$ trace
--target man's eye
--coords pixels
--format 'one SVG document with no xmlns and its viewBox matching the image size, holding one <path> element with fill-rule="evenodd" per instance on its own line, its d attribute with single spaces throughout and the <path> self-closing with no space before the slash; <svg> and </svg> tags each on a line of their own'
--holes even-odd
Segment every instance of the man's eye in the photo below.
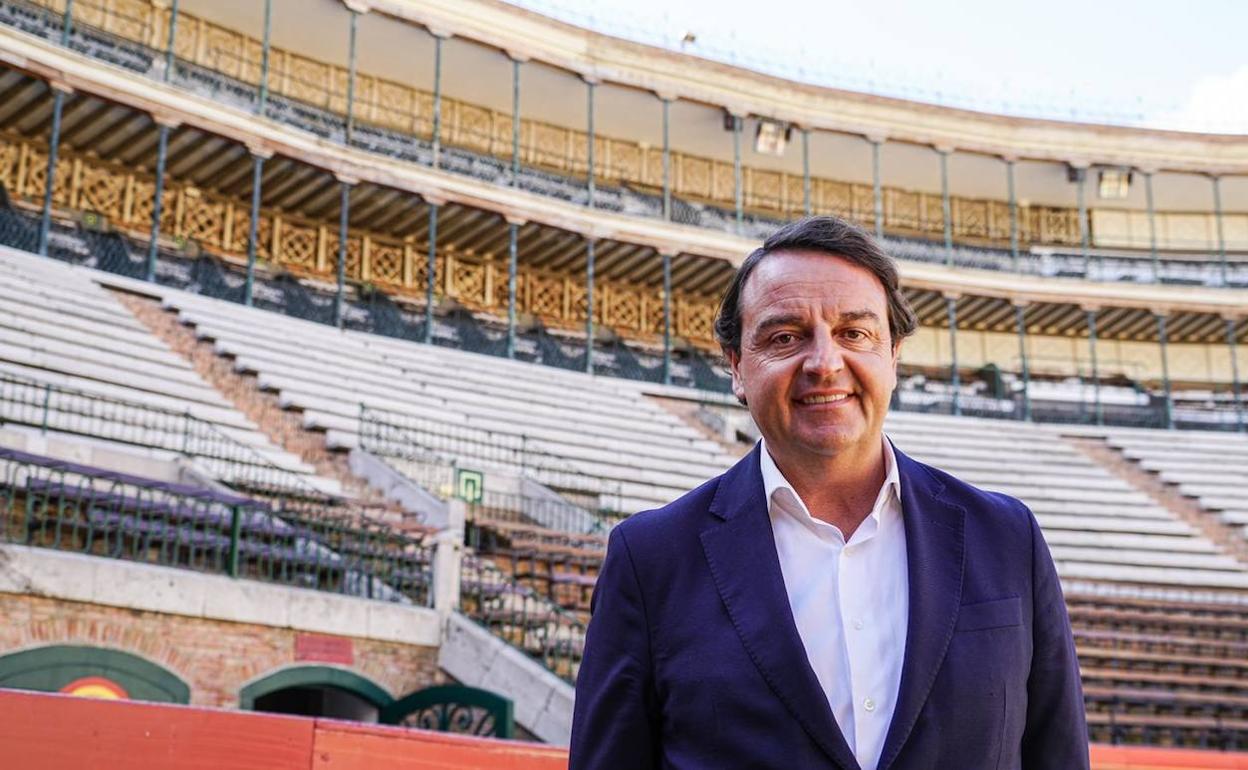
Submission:
<svg viewBox="0 0 1248 770">
<path fill-rule="evenodd" d="M 849 329 L 844 332 L 845 336 L 852 341 L 864 341 L 868 336 L 865 331 L 858 329 Z"/>
<path fill-rule="evenodd" d="M 788 332 L 780 333 L 773 336 L 772 341 L 774 344 L 785 345 L 790 344 L 797 339 L 796 335 Z"/>
</svg>

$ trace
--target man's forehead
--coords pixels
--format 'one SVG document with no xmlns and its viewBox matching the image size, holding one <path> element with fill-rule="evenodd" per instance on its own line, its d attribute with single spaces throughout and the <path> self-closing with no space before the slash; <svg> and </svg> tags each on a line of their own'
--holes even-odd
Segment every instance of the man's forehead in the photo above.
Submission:
<svg viewBox="0 0 1248 770">
<path fill-rule="evenodd" d="M 747 279 L 742 291 L 742 311 L 753 315 L 785 308 L 789 310 L 810 310 L 817 305 L 822 312 L 870 311 L 879 314 L 885 310 L 887 303 L 882 283 L 871 271 L 842 257 L 818 252 L 778 252 L 764 257 Z"/>
</svg>

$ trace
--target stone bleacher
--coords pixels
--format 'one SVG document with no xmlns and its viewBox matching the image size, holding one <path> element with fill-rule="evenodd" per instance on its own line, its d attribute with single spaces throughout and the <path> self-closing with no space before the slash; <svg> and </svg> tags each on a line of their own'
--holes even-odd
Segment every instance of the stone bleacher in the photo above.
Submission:
<svg viewBox="0 0 1248 770">
<path fill-rule="evenodd" d="M 1239 530 L 1248 539 L 1248 439 L 1241 435 L 1200 433 L 1181 431 L 1138 431 L 1116 428 L 1109 431 L 1107 442 L 1145 470 L 1155 472 L 1162 482 L 1176 485 L 1182 494 L 1196 499 L 1203 508 L 1216 513 L 1226 526 Z"/>
<path fill-rule="evenodd" d="M 311 489 L 336 495 L 341 487 L 335 480 L 318 477 L 311 466 L 270 442 L 257 426 L 199 377 L 191 365 L 163 344 L 111 294 L 91 279 L 91 272 L 0 247 L 0 378 L 5 378 L 0 406 L 0 419 L 10 428 L 75 434 L 80 440 L 118 446 L 166 460 L 197 449 L 196 442 L 188 442 L 179 415 L 191 415 L 259 464 L 303 480 Z M 50 389 L 46 419 L 39 390 Z"/>
<path fill-rule="evenodd" d="M 734 459 L 722 447 L 630 388 L 609 379 L 329 327 L 160 287 L 151 287 L 202 338 L 214 339 L 217 352 L 234 357 L 236 368 L 257 373 L 260 386 L 278 392 L 282 405 L 302 410 L 305 427 L 327 431 L 330 446 L 345 450 L 359 445 L 361 404 L 405 420 L 411 434 L 429 439 L 462 437 L 465 445 L 478 442 L 486 432 L 501 442 L 522 443 L 528 453 L 557 462 L 560 475 L 574 474 L 600 482 L 601 505 L 625 512 L 661 505 L 726 468 Z M 462 463 L 471 468 L 474 460 L 520 476 L 533 471 L 540 482 L 542 469 L 512 466 L 469 454 Z"/>
</svg>

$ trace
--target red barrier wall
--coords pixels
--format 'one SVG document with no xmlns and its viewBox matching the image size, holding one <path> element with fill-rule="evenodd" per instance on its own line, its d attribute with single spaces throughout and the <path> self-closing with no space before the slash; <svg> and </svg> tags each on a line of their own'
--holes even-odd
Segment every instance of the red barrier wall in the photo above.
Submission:
<svg viewBox="0 0 1248 770">
<path fill-rule="evenodd" d="M 89 699 L 63 695 L 0 690 L 0 744 L 4 766 L 26 770 L 79 770 L 98 767 L 124 767 L 130 770 L 386 770 L 553 770 L 566 768 L 566 751 L 530 743 L 466 737 L 420 730 L 248 712 Z M 1248 754 L 1094 745 L 1092 755 L 1094 770 L 1248 770 Z"/>
</svg>

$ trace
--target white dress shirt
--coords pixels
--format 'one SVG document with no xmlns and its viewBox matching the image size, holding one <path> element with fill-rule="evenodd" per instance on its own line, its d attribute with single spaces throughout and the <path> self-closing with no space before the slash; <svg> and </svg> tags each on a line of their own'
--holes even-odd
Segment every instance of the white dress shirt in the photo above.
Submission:
<svg viewBox="0 0 1248 770">
<path fill-rule="evenodd" d="M 898 696 L 908 624 L 908 575 L 899 479 L 894 452 L 888 439 L 883 441 L 887 475 L 869 515 L 846 542 L 840 529 L 814 517 L 778 468 L 763 443 L 760 464 L 781 569 L 796 626 L 811 665 L 847 743 L 863 770 L 876 770 Z"/>
</svg>

